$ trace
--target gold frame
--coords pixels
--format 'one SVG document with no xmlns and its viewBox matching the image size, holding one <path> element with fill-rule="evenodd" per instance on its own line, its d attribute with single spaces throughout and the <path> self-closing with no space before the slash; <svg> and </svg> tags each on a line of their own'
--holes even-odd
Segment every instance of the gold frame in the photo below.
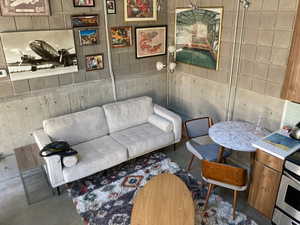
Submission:
<svg viewBox="0 0 300 225">
<path fill-rule="evenodd" d="M 220 23 L 219 38 L 219 48 L 218 53 L 216 59 L 217 57 L 216 69 L 213 69 L 192 64 L 181 62 L 176 60 L 176 52 L 175 54 L 175 58 L 176 62 L 177 62 L 189 65 L 196 67 L 198 67 L 209 70 L 218 71 L 220 66 L 220 60 L 221 44 L 222 40 L 221 39 L 223 32 L 223 27 L 224 11 L 224 7 L 222 6 L 216 6 L 214 7 L 199 7 L 199 9 L 221 9 Z M 193 10 L 193 8 L 189 7 L 177 7 L 175 10 L 175 32 L 174 39 L 175 37 L 174 43 L 176 47 L 177 45 L 177 39 L 176 35 L 177 29 L 177 10 L 185 10 L 183 9 L 189 10 Z"/>
<path fill-rule="evenodd" d="M 147 21 L 157 21 L 157 0 L 153 0 L 153 17 L 149 18 L 128 18 L 127 9 L 127 1 L 129 0 L 124 0 L 124 18 L 125 22 L 130 22 Z"/>
</svg>

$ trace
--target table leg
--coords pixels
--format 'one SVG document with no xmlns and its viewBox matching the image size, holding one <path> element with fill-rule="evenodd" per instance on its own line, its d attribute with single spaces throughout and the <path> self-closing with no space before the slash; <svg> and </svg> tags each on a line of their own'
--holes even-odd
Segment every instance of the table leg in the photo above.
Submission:
<svg viewBox="0 0 300 225">
<path fill-rule="evenodd" d="M 224 150 L 225 152 L 225 147 L 221 146 L 218 153 L 217 162 L 220 162 L 218 163 L 222 162 L 223 156 Z"/>
</svg>

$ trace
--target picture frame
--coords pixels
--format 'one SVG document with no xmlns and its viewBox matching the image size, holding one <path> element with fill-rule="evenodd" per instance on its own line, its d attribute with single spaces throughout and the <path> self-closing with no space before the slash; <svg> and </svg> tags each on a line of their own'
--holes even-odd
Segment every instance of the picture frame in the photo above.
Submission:
<svg viewBox="0 0 300 225">
<path fill-rule="evenodd" d="M 86 70 L 87 72 L 91 71 L 100 70 L 104 69 L 104 54 L 102 53 L 98 53 L 100 54 L 86 55 L 85 58 L 86 66 Z"/>
<path fill-rule="evenodd" d="M 0 7 L 2 15 L 3 16 L 50 16 L 50 9 L 49 0 L 29 1 L 16 1 L 4 0 L 0 0 Z"/>
<path fill-rule="evenodd" d="M 73 0 L 73 3 L 74 7 L 95 7 L 95 0 Z"/>
<path fill-rule="evenodd" d="M 157 19 L 157 0 L 142 0 L 144 1 L 136 0 L 124 0 L 124 18 L 126 22 L 130 22 L 147 21 L 156 21 Z"/>
<path fill-rule="evenodd" d="M 71 23 L 73 28 L 83 27 L 87 27 L 98 26 L 99 22 L 99 16 L 96 14 L 92 14 L 94 15 L 72 15 L 71 18 Z"/>
<path fill-rule="evenodd" d="M 111 38 L 112 48 L 121 48 L 128 47 L 132 46 L 132 27 L 130 26 L 121 26 L 117 27 L 112 27 L 111 30 Z"/>
<path fill-rule="evenodd" d="M 56 75 L 61 74 L 77 72 L 78 70 L 78 63 L 73 31 L 71 28 L 66 30 L 50 30 L 34 31 L 12 32 L 8 32 L 0 33 L 0 35 L 3 47 L 5 49 L 4 53 L 11 81 L 22 80 Z"/>
<path fill-rule="evenodd" d="M 214 70 L 219 70 L 220 58 L 220 52 L 223 17 L 223 7 L 201 7 L 196 9 L 186 8 L 177 8 L 175 15 L 176 26 L 175 31 L 175 39 L 176 49 L 181 49 L 176 54 L 176 62 L 188 64 Z M 186 19 L 190 17 L 192 19 Z"/>
<path fill-rule="evenodd" d="M 167 30 L 168 26 L 166 25 L 162 25 L 160 26 L 136 27 L 135 29 L 136 53 L 136 58 L 138 59 L 142 58 L 158 56 L 165 55 L 167 54 L 167 35 L 168 31 Z"/>
<path fill-rule="evenodd" d="M 116 1 L 114 0 L 106 0 L 107 14 L 116 14 Z"/>
<path fill-rule="evenodd" d="M 99 40 L 98 39 L 99 35 L 98 34 L 98 29 L 83 29 L 78 31 L 79 35 L 80 46 L 85 46 L 94 45 L 98 44 Z"/>
</svg>

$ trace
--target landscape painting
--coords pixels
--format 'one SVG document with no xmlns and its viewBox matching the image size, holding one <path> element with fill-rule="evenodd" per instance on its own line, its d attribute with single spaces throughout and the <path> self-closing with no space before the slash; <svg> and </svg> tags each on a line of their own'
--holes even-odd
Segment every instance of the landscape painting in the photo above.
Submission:
<svg viewBox="0 0 300 225">
<path fill-rule="evenodd" d="M 56 75 L 66 73 L 70 73 L 78 71 L 77 63 L 77 59 L 74 41 L 73 32 L 72 30 L 55 30 L 51 31 L 40 31 L 18 32 L 1 33 L 0 35 L 11 80 L 17 80 L 28 79 L 38 77 Z"/>
<path fill-rule="evenodd" d="M 115 27 L 111 28 L 112 42 L 112 46 L 113 48 L 117 48 L 128 47 L 132 45 L 132 28 L 129 26 L 122 26 L 120 27 Z"/>
<path fill-rule="evenodd" d="M 218 70 L 219 66 L 220 45 L 222 25 L 223 8 L 199 8 L 195 9 L 187 8 L 177 8 L 176 11 L 176 46 L 177 50 L 176 57 L 176 61 L 210 69 L 214 70 Z"/>
<path fill-rule="evenodd" d="M 142 27 L 138 27 L 135 29 L 136 33 L 136 58 L 142 58 L 154 56 L 164 55 L 166 54 L 167 38 L 167 27 L 166 25 L 164 26 Z"/>
<path fill-rule="evenodd" d="M 124 9 L 125 21 L 129 22 L 132 21 L 153 21 L 157 20 L 157 0 L 124 0 Z"/>
<path fill-rule="evenodd" d="M 96 29 L 89 29 L 85 30 L 81 30 L 79 31 L 80 45 L 82 46 L 93 45 L 97 44 L 98 40 L 98 30 Z"/>
<path fill-rule="evenodd" d="M 0 4 L 1 10 L 3 16 L 49 16 L 50 14 L 50 9 L 48 0 L 0 0 Z"/>
</svg>

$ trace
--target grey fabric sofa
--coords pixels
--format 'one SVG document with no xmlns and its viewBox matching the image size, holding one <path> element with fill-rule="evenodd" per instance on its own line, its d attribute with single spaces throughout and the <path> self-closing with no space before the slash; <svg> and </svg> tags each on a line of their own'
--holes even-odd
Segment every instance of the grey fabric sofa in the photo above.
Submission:
<svg viewBox="0 0 300 225">
<path fill-rule="evenodd" d="M 75 166 L 68 168 L 62 166 L 60 157 L 56 155 L 45 158 L 47 172 L 51 186 L 56 187 L 77 180 L 117 165 L 126 161 L 167 146 L 179 142 L 181 138 L 181 118 L 176 114 L 158 105 L 152 103 L 151 97 L 140 97 L 137 98 L 104 105 L 101 107 L 96 107 L 82 111 L 50 119 L 43 121 L 43 129 L 35 131 L 33 134 L 36 142 L 40 149 L 49 143 L 60 140 L 67 141 L 74 149 L 78 151 L 79 161 Z"/>
</svg>

